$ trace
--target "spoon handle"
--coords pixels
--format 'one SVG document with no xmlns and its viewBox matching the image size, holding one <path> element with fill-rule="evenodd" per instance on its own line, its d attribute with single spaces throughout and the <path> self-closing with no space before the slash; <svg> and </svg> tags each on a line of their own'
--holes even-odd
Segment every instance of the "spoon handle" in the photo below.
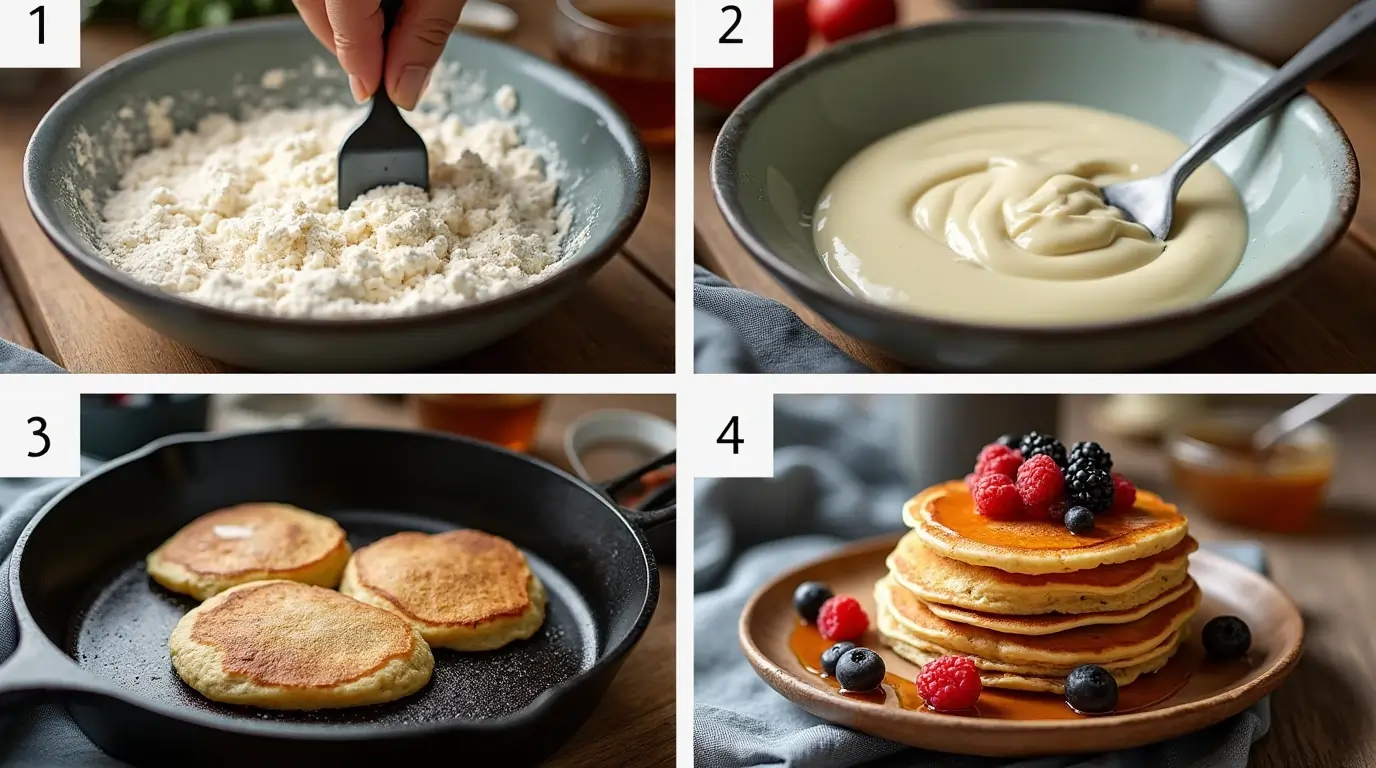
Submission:
<svg viewBox="0 0 1376 768">
<path fill-rule="evenodd" d="M 1178 192 L 1185 179 L 1217 152 L 1263 117 L 1302 91 L 1309 83 L 1325 74 L 1356 52 L 1361 37 L 1376 27 L 1376 0 L 1362 0 L 1326 28 L 1280 68 L 1272 78 L 1250 96 L 1219 124 L 1199 138 L 1171 169 L 1174 193 Z"/>
<path fill-rule="evenodd" d="M 1308 398 L 1262 426 L 1253 436 L 1253 449 L 1259 452 L 1265 452 L 1286 435 L 1304 425 L 1324 415 L 1353 396 L 1349 394 L 1319 394 Z"/>
<path fill-rule="evenodd" d="M 386 64 L 388 45 L 392 31 L 394 27 L 402 5 L 402 0 L 381 0 L 380 9 L 383 14 L 384 25 L 382 34 L 383 48 L 383 58 L 382 79 L 373 97 L 373 110 L 389 110 L 400 115 L 399 110 L 391 100 L 386 87 Z"/>
</svg>

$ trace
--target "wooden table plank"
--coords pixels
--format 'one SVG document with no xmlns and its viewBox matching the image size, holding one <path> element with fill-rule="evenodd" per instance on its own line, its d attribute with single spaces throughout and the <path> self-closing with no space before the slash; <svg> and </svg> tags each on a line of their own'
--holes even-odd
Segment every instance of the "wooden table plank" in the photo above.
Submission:
<svg viewBox="0 0 1376 768">
<path fill-rule="evenodd" d="M 1361 198 L 1352 230 L 1300 285 L 1250 325 L 1205 349 L 1160 367 L 1159 372 L 1293 373 L 1368 372 L 1376 370 L 1376 338 L 1368 330 L 1376 327 L 1376 303 L 1369 299 L 1376 290 L 1376 173 L 1368 172 L 1362 185 L 1371 192 Z M 849 355 L 879 373 L 910 370 L 876 348 L 834 328 L 792 296 L 747 255 L 730 230 L 712 198 L 709 176 L 710 153 L 719 125 L 703 125 L 695 131 L 695 253 L 697 261 L 739 287 L 785 303 L 805 321 Z M 1313 88 L 1317 96 L 1334 112 L 1366 165 L 1376 166 L 1376 81 L 1345 71 Z M 905 25 L 946 18 L 956 12 L 945 0 L 901 0 Z M 1194 5 L 1188 0 L 1156 0 L 1149 5 L 1149 16 L 1184 25 L 1191 23 Z"/>
<path fill-rule="evenodd" d="M 0 262 L 0 338 L 23 347 L 33 348 L 33 341 L 21 309 L 15 299 L 3 270 L 3 264 Z M 4 243 L 0 242 L 1 249 Z"/>
<path fill-rule="evenodd" d="M 10 279 L 10 289 L 29 329 L 23 341 L 73 372 L 130 373 L 180 373 L 227 372 L 233 369 L 184 347 L 142 325 L 106 299 L 75 272 L 47 240 L 30 214 L 22 192 L 21 165 L 28 137 L 46 109 L 82 73 L 54 72 L 31 101 L 7 104 L 0 112 L 0 264 Z M 673 262 L 673 154 L 655 153 L 650 207 L 627 247 L 565 304 L 517 334 L 444 369 L 457 371 L 576 373 L 580 372 L 672 372 L 674 363 Z M 83 35 L 83 53 L 87 71 L 141 43 L 144 38 L 133 29 L 90 28 Z M 550 25 L 551 4 L 526 0 L 515 4 L 523 19 L 511 42 L 543 55 L 551 56 Z"/>
</svg>

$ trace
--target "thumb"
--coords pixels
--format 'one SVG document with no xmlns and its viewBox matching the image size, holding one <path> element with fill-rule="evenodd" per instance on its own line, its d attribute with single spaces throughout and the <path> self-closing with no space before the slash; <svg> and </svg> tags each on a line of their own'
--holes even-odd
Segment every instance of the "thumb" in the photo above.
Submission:
<svg viewBox="0 0 1376 768">
<path fill-rule="evenodd" d="M 414 109 L 420 98 L 434 68 L 455 28 L 465 0 L 404 0 L 388 43 L 385 78 L 389 96 L 399 107 L 409 110 Z"/>
</svg>

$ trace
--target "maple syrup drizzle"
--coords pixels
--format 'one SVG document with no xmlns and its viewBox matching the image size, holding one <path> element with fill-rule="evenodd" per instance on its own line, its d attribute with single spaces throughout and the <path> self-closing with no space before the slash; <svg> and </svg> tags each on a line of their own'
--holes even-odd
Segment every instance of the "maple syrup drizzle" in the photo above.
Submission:
<svg viewBox="0 0 1376 768">
<path fill-rule="evenodd" d="M 822 637 L 814 626 L 799 621 L 790 638 L 790 648 L 801 666 L 825 681 L 847 698 L 912 710 L 926 708 L 913 680 L 905 679 L 888 671 L 880 688 L 869 692 L 842 691 L 839 681 L 821 671 L 820 655 L 833 644 Z M 1161 670 L 1141 677 L 1120 689 L 1117 708 L 1108 714 L 1124 714 L 1149 708 L 1165 702 L 1182 690 L 1203 662 L 1203 652 L 1192 644 L 1184 644 Z M 959 716 L 1014 720 L 1074 719 L 1095 716 L 1082 714 L 1071 708 L 1060 695 L 985 688 L 974 708 L 965 712 L 943 713 Z M 867 632 L 864 645 L 873 649 L 882 648 L 873 630 Z"/>
</svg>

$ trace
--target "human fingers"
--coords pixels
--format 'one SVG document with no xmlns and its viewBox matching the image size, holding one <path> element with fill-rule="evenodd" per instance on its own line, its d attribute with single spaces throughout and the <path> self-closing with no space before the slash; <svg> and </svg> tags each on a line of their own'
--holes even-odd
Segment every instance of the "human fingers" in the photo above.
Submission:
<svg viewBox="0 0 1376 768">
<path fill-rule="evenodd" d="M 323 0 L 332 32 L 334 49 L 342 67 L 349 75 L 351 89 L 356 100 L 365 102 L 382 84 L 384 51 L 382 35 L 384 26 L 379 0 Z"/>
<path fill-rule="evenodd" d="M 444 49 L 457 23 L 465 2 L 461 0 L 406 0 L 402 5 L 388 44 L 385 79 L 390 97 L 401 108 L 410 110 L 415 108 Z"/>
</svg>

